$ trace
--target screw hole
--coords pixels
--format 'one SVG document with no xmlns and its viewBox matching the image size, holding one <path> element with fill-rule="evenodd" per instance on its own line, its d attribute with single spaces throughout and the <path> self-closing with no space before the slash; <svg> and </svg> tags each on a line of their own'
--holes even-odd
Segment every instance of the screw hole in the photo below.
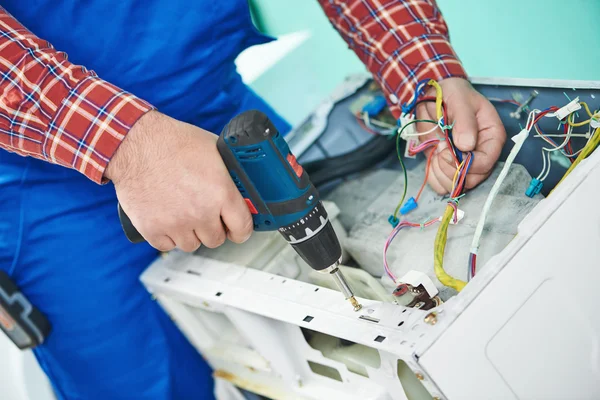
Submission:
<svg viewBox="0 0 600 400">
<path fill-rule="evenodd" d="M 308 323 L 312 321 L 315 318 L 311 316 L 306 316 L 303 320 L 303 321 Z"/>
<path fill-rule="evenodd" d="M 170 278 L 168 277 L 164 279 L 164 282 L 167 283 L 170 281 Z"/>
<path fill-rule="evenodd" d="M 315 292 L 319 291 L 319 288 L 317 288 L 314 290 Z"/>
<path fill-rule="evenodd" d="M 284 283 L 288 280 L 285 279 L 281 282 Z"/>
<path fill-rule="evenodd" d="M 271 221 L 267 220 L 265 220 L 265 225 L 271 225 Z"/>
<path fill-rule="evenodd" d="M 379 335 L 373 340 L 380 343 L 384 341 L 387 338 L 384 336 Z"/>
<path fill-rule="evenodd" d="M 401 321 L 398 325 L 399 327 L 403 325 L 404 323 L 404 321 Z"/>
<path fill-rule="evenodd" d="M 407 310 L 408 309 L 403 309 L 402 313 L 405 313 Z"/>
<path fill-rule="evenodd" d="M 222 294 L 222 292 L 217 292 L 216 295 L 218 297 L 220 297 Z"/>
</svg>

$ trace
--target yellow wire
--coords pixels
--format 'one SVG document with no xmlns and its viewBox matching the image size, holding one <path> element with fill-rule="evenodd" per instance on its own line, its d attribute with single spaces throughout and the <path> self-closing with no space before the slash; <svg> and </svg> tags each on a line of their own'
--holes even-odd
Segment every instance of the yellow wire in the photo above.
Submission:
<svg viewBox="0 0 600 400">
<path fill-rule="evenodd" d="M 597 128 L 594 133 L 594 134 L 590 140 L 582 150 L 579 155 L 566 172 L 562 178 L 555 187 L 555 188 L 559 186 L 564 180 L 581 161 L 589 156 L 596 148 L 600 143 L 600 128 Z M 551 194 L 555 189 L 554 189 L 549 193 Z"/>
<path fill-rule="evenodd" d="M 583 105 L 589 117 L 592 117 L 593 115 L 587 103 L 585 102 L 580 102 L 581 105 Z"/>
<path fill-rule="evenodd" d="M 583 121 L 577 123 L 573 122 L 574 118 L 574 114 L 570 114 L 567 120 L 569 125 L 574 127 L 578 127 L 586 125 L 590 123 L 591 119 L 591 118 L 587 120 Z"/>
<path fill-rule="evenodd" d="M 454 213 L 454 208 L 450 205 L 448 205 L 443 216 L 437 232 L 434 244 L 434 270 L 437 278 L 443 285 L 454 289 L 460 292 L 465 287 L 467 283 L 461 280 L 455 278 L 446 273 L 443 267 L 443 260 L 447 238 L 447 230 Z"/>
<path fill-rule="evenodd" d="M 450 221 L 453 217 L 454 209 L 451 205 L 448 205 L 443 216 L 442 220 L 437 232 L 434 244 L 434 269 L 436 276 L 441 283 L 446 286 L 454 289 L 460 292 L 466 286 L 466 282 L 454 278 L 446 273 L 443 267 L 443 260 L 447 238 L 447 231 Z M 443 99 L 441 86 L 434 80 L 430 80 L 428 84 L 436 89 L 436 106 L 437 120 L 443 117 L 443 112 L 442 103 Z M 454 187 L 461 168 L 459 166 L 456 171 L 453 181 L 453 187 Z M 447 124 L 449 121 L 443 121 Z"/>
<path fill-rule="evenodd" d="M 438 121 L 443 117 L 442 102 L 443 101 L 442 90 L 441 86 L 434 80 L 433 79 L 428 82 L 428 84 L 436 89 L 436 109 L 437 119 Z M 445 124 L 448 124 L 448 121 L 444 121 Z"/>
<path fill-rule="evenodd" d="M 455 173 L 453 180 L 452 188 L 454 188 L 456 184 L 456 181 L 459 175 L 459 172 L 463 166 L 465 162 L 465 160 L 463 160 L 463 161 L 456 170 Z"/>
</svg>

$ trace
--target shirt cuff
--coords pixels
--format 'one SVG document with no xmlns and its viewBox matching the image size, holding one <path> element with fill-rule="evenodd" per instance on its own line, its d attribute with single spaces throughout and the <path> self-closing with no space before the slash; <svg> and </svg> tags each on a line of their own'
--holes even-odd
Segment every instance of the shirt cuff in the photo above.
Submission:
<svg viewBox="0 0 600 400">
<path fill-rule="evenodd" d="M 154 107 L 145 101 L 93 75 L 84 79 L 73 89 L 66 96 L 59 107 L 50 125 L 42 147 L 44 157 L 51 162 L 75 169 L 83 174 L 96 183 L 106 183 L 107 179 L 103 177 L 106 167 L 119 146 L 138 119 Z"/>
<path fill-rule="evenodd" d="M 397 40 L 391 40 L 382 43 L 382 47 L 389 56 L 381 65 L 377 74 L 383 89 L 389 100 L 391 111 L 395 118 L 399 118 L 401 114 L 401 105 L 409 101 L 414 93 L 418 82 L 424 79 L 432 79 L 438 81 L 451 77 L 467 78 L 466 72 L 446 36 L 429 34 L 424 36 L 416 37 L 405 44 L 399 49 L 393 49 L 392 46 L 397 46 Z"/>
</svg>

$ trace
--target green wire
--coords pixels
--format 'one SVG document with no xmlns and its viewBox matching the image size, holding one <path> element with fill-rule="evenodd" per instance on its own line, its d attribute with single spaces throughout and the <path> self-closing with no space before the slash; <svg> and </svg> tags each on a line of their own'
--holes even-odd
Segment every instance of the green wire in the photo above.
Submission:
<svg viewBox="0 0 600 400">
<path fill-rule="evenodd" d="M 396 221 L 398 219 L 397 215 L 407 195 L 408 181 L 407 171 L 400 152 L 400 141 L 401 135 L 404 130 L 405 129 L 412 124 L 420 122 L 425 122 L 432 123 L 436 124 L 438 122 L 431 120 L 420 120 L 414 119 L 416 120 L 411 121 L 402 127 L 398 133 L 396 139 L 396 145 L 397 155 L 401 166 L 403 171 L 404 179 L 404 188 L 402 197 L 395 210 L 393 216 Z"/>
<path fill-rule="evenodd" d="M 437 121 L 431 120 L 422 120 L 417 119 L 410 121 L 410 122 L 403 126 L 402 127 L 398 133 L 398 136 L 401 136 L 402 132 L 409 126 L 415 123 L 424 122 L 430 123 L 437 124 Z"/>
</svg>

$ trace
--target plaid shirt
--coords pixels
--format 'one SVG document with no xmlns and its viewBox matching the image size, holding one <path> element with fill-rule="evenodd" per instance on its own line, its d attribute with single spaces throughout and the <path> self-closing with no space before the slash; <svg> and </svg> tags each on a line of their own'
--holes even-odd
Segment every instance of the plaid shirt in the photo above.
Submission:
<svg viewBox="0 0 600 400">
<path fill-rule="evenodd" d="M 397 119 L 401 113 L 401 104 L 408 101 L 414 92 L 418 81 L 427 78 L 438 80 L 450 77 L 467 77 L 463 67 L 449 42 L 448 28 L 438 8 L 435 0 L 318 0 L 333 25 L 366 66 L 385 92 L 392 113 Z"/>
<path fill-rule="evenodd" d="M 66 54 L 55 50 L 48 42 L 36 37 L 0 6 L 0 148 L 26 156 L 31 156 L 78 170 L 94 181 L 100 183 L 104 181 L 103 174 L 112 156 L 135 122 L 153 106 L 99 78 L 94 72 L 68 62 Z M 319 0 L 331 22 L 372 73 L 387 94 L 394 115 L 398 117 L 400 113 L 399 103 L 409 99 L 417 82 L 423 78 L 441 79 L 452 76 L 465 76 L 465 72 L 449 43 L 447 27 L 433 0 Z"/>
</svg>

